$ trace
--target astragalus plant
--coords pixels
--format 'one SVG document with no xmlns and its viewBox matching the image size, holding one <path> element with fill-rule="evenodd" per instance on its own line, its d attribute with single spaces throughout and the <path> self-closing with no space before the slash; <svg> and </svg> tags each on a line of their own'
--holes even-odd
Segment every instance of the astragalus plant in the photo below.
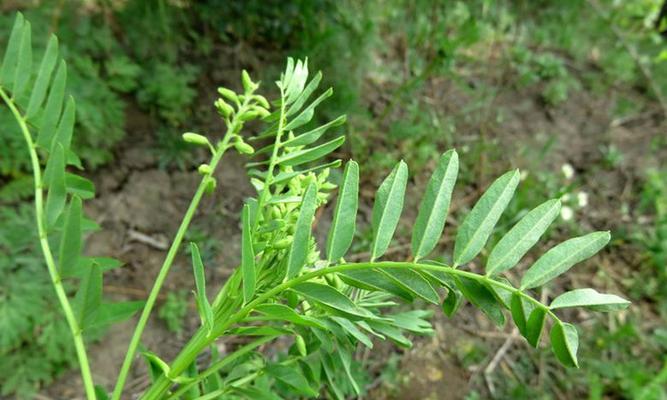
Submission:
<svg viewBox="0 0 667 400">
<path fill-rule="evenodd" d="M 577 289 L 561 294 L 546 305 L 533 297 L 532 289 L 542 286 L 600 250 L 610 240 L 609 232 L 596 232 L 565 241 L 547 251 L 524 274 L 517 286 L 502 276 L 528 252 L 559 213 L 560 200 L 548 200 L 525 215 L 490 251 L 483 275 L 465 268 L 479 255 L 520 182 L 519 171 L 509 171 L 493 182 L 460 224 L 456 233 L 451 266 L 427 260 L 442 235 L 458 171 L 458 155 L 453 149 L 441 155 L 421 201 L 412 235 L 411 261 L 383 261 L 401 216 L 408 177 L 408 166 L 401 160 L 378 187 L 372 211 L 372 242 L 367 262 L 344 261 L 355 235 L 359 192 L 359 167 L 353 160 L 346 163 L 339 188 L 329 180 L 330 169 L 342 167 L 341 161 L 322 161 L 344 143 L 344 136 L 330 134 L 345 122 L 344 115 L 320 126 L 313 122 L 316 107 L 333 93 L 331 88 L 316 95 L 322 74 L 310 75 L 307 62 L 290 60 L 276 83 L 280 96 L 271 103 L 258 93 L 259 86 L 243 71 L 241 94 L 222 87 L 215 105 L 227 130 L 220 139 L 187 132 L 183 138 L 210 149 L 211 161 L 198 167 L 202 178 L 145 303 L 105 303 L 102 298 L 102 274 L 120 264 L 110 259 L 82 256 L 82 235 L 95 224 L 83 215 L 82 201 L 93 196 L 93 184 L 72 172 L 82 167 L 70 145 L 75 122 L 75 102 L 66 96 L 66 63 L 58 58 L 57 40 L 53 37 L 34 75 L 29 23 L 18 14 L 0 71 L 0 95 L 22 130 L 34 171 L 36 224 L 47 269 L 70 328 L 88 399 L 108 398 L 104 388 L 94 386 L 85 347 L 87 332 L 142 311 L 111 397 L 120 400 L 129 371 L 138 354 L 141 337 L 163 283 L 177 254 L 186 246 L 191 250 L 194 287 L 201 326 L 173 360 L 162 360 L 159 348 L 142 350 L 153 380 L 141 399 L 286 398 L 327 396 L 342 399 L 362 392 L 352 359 L 358 346 L 373 347 L 374 340 L 390 340 L 403 347 L 412 345 L 406 334 L 431 334 L 430 310 L 414 309 L 425 301 L 451 317 L 466 299 L 501 327 L 509 316 L 530 345 L 538 347 L 543 331 L 550 329 L 550 344 L 557 359 L 566 366 L 577 367 L 578 329 L 558 317 L 559 308 L 584 307 L 603 312 L 627 307 L 628 301 L 590 289 Z M 228 149 L 248 156 L 248 175 L 257 195 L 246 200 L 241 212 L 241 263 L 216 295 L 206 292 L 205 271 L 196 243 L 181 243 L 202 198 L 217 189 L 214 173 Z M 337 190 L 336 203 L 326 243 L 316 243 L 311 230 L 318 211 Z M 286 352 L 270 355 L 259 352 L 261 346 L 281 337 L 292 345 Z M 214 343 L 235 335 L 243 345 L 220 355 Z M 244 136 L 244 123 L 261 119 L 266 129 L 256 136 Z M 398 304 L 418 301 L 411 311 L 399 311 Z"/>
</svg>

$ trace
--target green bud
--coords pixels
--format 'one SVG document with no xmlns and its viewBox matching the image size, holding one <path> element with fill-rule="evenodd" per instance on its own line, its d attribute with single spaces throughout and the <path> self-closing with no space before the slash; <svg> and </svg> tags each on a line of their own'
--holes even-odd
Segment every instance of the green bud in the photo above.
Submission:
<svg viewBox="0 0 667 400">
<path fill-rule="evenodd" d="M 247 111 L 240 115 L 239 117 L 241 120 L 242 121 L 248 121 L 256 119 L 259 115 L 260 114 L 256 111 L 252 110 L 248 111 Z"/>
<path fill-rule="evenodd" d="M 209 146 L 210 144 L 208 138 L 202 135 L 196 133 L 188 132 L 182 135 L 183 140 L 188 143 L 205 146 Z"/>
<path fill-rule="evenodd" d="M 260 107 L 253 107 L 253 111 L 257 113 L 257 116 L 262 119 L 268 117 L 270 114 L 270 112 L 264 108 Z"/>
<path fill-rule="evenodd" d="M 235 148 L 239 153 L 244 154 L 253 154 L 255 150 L 252 146 L 242 141 L 237 141 L 234 145 Z"/>
<path fill-rule="evenodd" d="M 207 181 L 207 185 L 205 190 L 206 194 L 212 194 L 215 190 L 217 186 L 217 182 L 215 178 L 210 176 L 209 175 L 206 179 Z"/>
<path fill-rule="evenodd" d="M 252 81 L 249 75 L 246 70 L 242 70 L 242 82 L 244 89 L 246 93 L 250 93 L 257 89 L 258 85 Z"/>
<path fill-rule="evenodd" d="M 230 116 L 234 111 L 233 108 L 222 99 L 218 99 L 217 101 L 216 99 L 215 105 L 221 115 L 226 118 Z"/>
<path fill-rule="evenodd" d="M 219 94 L 223 96 L 226 99 L 230 101 L 235 102 L 239 101 L 238 96 L 235 92 L 229 89 L 223 87 L 219 87 L 218 90 Z"/>
<path fill-rule="evenodd" d="M 276 249 L 284 249 L 288 248 L 291 244 L 293 240 L 293 236 L 288 236 L 283 239 L 276 241 L 272 246 Z"/>
<path fill-rule="evenodd" d="M 266 109 L 270 109 L 270 105 L 268 101 L 264 96 L 260 95 L 254 95 L 253 97 L 257 102 L 260 105 L 264 108 Z"/>
<path fill-rule="evenodd" d="M 211 173 L 212 171 L 211 167 L 207 164 L 201 164 L 198 168 L 198 172 L 203 175 L 207 175 Z"/>
<path fill-rule="evenodd" d="M 298 351 L 303 357 L 307 356 L 307 349 L 305 341 L 301 335 L 297 335 L 295 339 L 295 344 Z"/>
<path fill-rule="evenodd" d="M 274 205 L 274 206 L 271 207 L 271 214 L 272 218 L 277 219 L 281 217 L 282 215 L 279 208 Z"/>
</svg>

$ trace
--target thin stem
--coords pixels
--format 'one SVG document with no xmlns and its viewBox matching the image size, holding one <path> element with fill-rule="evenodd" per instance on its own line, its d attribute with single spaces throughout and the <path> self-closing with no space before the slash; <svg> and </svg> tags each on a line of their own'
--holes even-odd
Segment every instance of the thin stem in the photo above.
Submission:
<svg viewBox="0 0 667 400">
<path fill-rule="evenodd" d="M 179 227 L 165 259 L 147 299 L 131 340 L 124 360 L 120 370 L 117 382 L 111 400 L 120 400 L 125 383 L 144 330 L 159 293 L 177 254 L 184 236 L 188 229 L 192 219 L 209 184 L 210 179 L 223 155 L 229 147 L 229 143 L 242 121 L 237 117 L 245 111 L 250 99 L 246 99 L 229 126 L 223 139 L 219 144 L 209 164 L 211 171 L 203 177 L 194 195 Z"/>
<path fill-rule="evenodd" d="M 282 283 L 263 293 L 238 311 L 225 319 L 223 323 L 215 327 L 209 336 L 198 334 L 204 330 L 199 330 L 172 363 L 170 370 L 173 376 L 178 376 L 184 372 L 202 350 L 218 337 L 223 335 L 229 328 L 241 321 L 258 306 L 301 283 L 322 277 L 328 274 L 367 269 L 379 268 L 388 269 L 407 269 L 442 272 L 451 276 L 458 276 L 474 280 L 478 282 L 494 286 L 513 293 L 517 294 L 536 307 L 542 309 L 555 320 L 559 320 L 557 316 L 546 306 L 526 293 L 510 285 L 491 279 L 487 276 L 447 266 L 410 262 L 385 262 L 369 262 L 346 264 L 315 270 Z M 161 399 L 172 383 L 162 375 L 142 398 L 146 400 L 154 400 Z"/>
<path fill-rule="evenodd" d="M 96 400 L 95 390 L 81 329 L 77 321 L 63 285 L 49 243 L 44 218 L 41 168 L 35 145 L 25 120 L 13 102 L 4 90 L 0 87 L 0 95 L 11 111 L 14 117 L 19 125 L 29 150 L 33 172 L 35 199 L 35 210 L 40 244 L 52 283 L 69 327 L 73 339 L 87 398 L 91 400 Z"/>
</svg>

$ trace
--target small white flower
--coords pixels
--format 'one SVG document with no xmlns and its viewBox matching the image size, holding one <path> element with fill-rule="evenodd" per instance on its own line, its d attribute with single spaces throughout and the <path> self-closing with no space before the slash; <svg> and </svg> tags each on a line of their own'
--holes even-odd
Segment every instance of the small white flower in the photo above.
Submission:
<svg viewBox="0 0 667 400">
<path fill-rule="evenodd" d="M 572 196 L 568 193 L 566 193 L 561 196 L 561 201 L 564 202 L 569 202 L 571 197 Z"/>
<path fill-rule="evenodd" d="M 577 198 L 578 206 L 581 208 L 586 207 L 588 204 L 588 195 L 587 193 L 582 191 L 577 194 Z"/>
<path fill-rule="evenodd" d="M 574 214 L 573 209 L 568 206 L 563 206 L 560 211 L 561 217 L 564 221 L 568 221 L 572 219 Z"/>
<path fill-rule="evenodd" d="M 520 173 L 520 180 L 523 181 L 528 177 L 528 171 L 524 170 L 523 169 Z"/>
<path fill-rule="evenodd" d="M 561 170 L 566 179 L 569 180 L 574 176 L 574 168 L 568 163 L 566 163 L 562 165 Z"/>
</svg>

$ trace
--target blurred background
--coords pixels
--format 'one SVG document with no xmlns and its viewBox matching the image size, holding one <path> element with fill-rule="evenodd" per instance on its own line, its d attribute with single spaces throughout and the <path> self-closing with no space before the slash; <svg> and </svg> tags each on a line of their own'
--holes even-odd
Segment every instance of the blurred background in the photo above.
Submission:
<svg viewBox="0 0 667 400">
<path fill-rule="evenodd" d="M 448 261 L 456 224 L 493 179 L 512 167 L 522 169 L 522 183 L 492 241 L 496 241 L 525 212 L 548 198 L 561 197 L 565 206 L 560 219 L 522 265 L 564 238 L 593 230 L 612 230 L 611 246 L 543 291 L 542 297 L 573 287 L 593 287 L 622 295 L 635 303 L 629 310 L 604 317 L 577 311 L 565 316 L 581 324 L 580 371 L 560 368 L 547 347 L 533 351 L 510 325 L 501 331 L 468 305 L 450 320 L 434 312 L 435 336 L 414 338 L 411 350 L 380 342 L 372 352 L 359 352 L 359 378 L 367 399 L 667 399 L 667 7 L 663 0 L 455 1 L 395 0 L 263 0 L 1 0 L 0 5 L 0 43 L 6 44 L 16 11 L 23 12 L 32 25 L 36 54 L 41 53 L 50 33 L 56 33 L 69 68 L 68 85 L 77 102 L 76 149 L 98 191 L 86 210 L 103 228 L 88 239 L 87 252 L 120 258 L 126 266 L 105 276 L 105 295 L 121 299 L 145 299 L 198 179 L 196 168 L 207 156 L 183 142 L 180 135 L 187 130 L 220 136 L 223 127 L 212 106 L 219 85 L 238 89 L 241 68 L 262 81 L 262 93 L 276 96 L 275 84 L 287 56 L 308 57 L 311 70 L 322 70 L 326 84 L 334 88 L 333 100 L 318 108 L 320 121 L 347 113 L 346 144 L 336 157 L 356 159 L 362 167 L 362 221 L 366 220 L 377 184 L 399 158 L 411 168 L 406 210 L 388 257 L 403 260 L 408 254 L 411 225 L 424 187 L 440 153 L 455 146 L 461 155 L 461 172 L 438 258 Z M 80 395 L 73 348 L 36 244 L 32 215 L 29 159 L 20 134 L 6 108 L 1 108 L 0 121 L 0 398 L 72 398 Z M 187 239 L 199 242 L 214 285 L 220 285 L 239 261 L 239 212 L 244 197 L 252 194 L 241 157 L 229 156 L 218 174 L 219 191 L 204 203 Z M 186 254 L 173 268 L 143 342 L 170 359 L 199 324 L 191 294 L 192 278 Z M 109 385 L 115 378 L 133 326 L 132 320 L 101 335 L 90 351 L 97 381 Z M 149 382 L 145 366 L 137 365 L 127 391 L 137 393 Z M 370 227 L 363 225 L 353 250 L 361 259 L 370 242 Z"/>
</svg>

